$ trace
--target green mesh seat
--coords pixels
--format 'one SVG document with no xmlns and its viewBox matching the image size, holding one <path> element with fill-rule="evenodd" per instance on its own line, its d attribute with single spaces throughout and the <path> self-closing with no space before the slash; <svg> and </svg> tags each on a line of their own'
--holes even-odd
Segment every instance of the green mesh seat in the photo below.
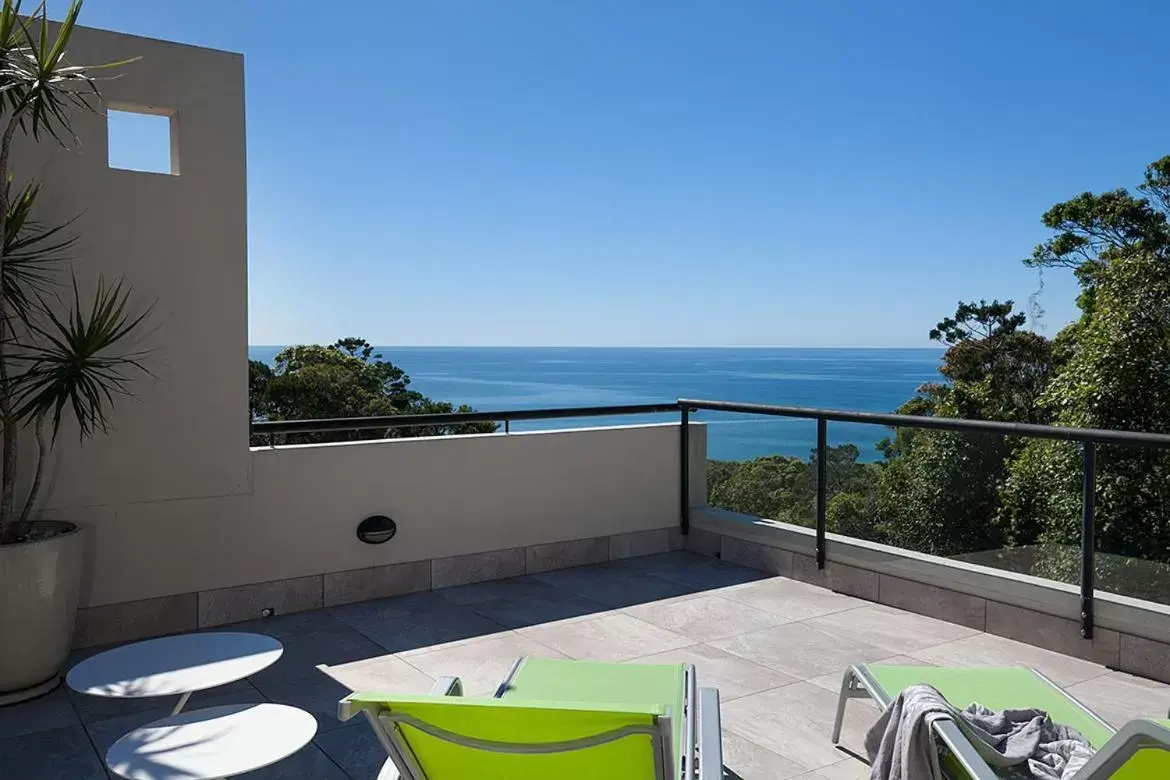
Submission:
<svg viewBox="0 0 1170 780">
<path fill-rule="evenodd" d="M 885 708 L 903 689 L 922 683 L 936 688 L 953 706 L 961 709 L 977 702 L 991 709 L 1036 708 L 1046 711 L 1053 721 L 1076 728 L 1097 751 L 1093 759 L 1077 775 L 1076 780 L 1162 780 L 1170 777 L 1170 720 L 1136 720 L 1118 732 L 1087 707 L 1038 671 L 1024 668 L 991 668 L 961 669 L 927 666 L 907 666 L 873 664 L 851 666 L 844 675 L 832 737 L 835 744 L 839 739 L 848 699 L 869 697 Z M 997 775 L 979 755 L 958 726 L 948 719 L 941 719 L 932 724 L 942 749 L 941 768 L 952 780 L 997 780 Z"/>
<path fill-rule="evenodd" d="M 717 692 L 712 689 L 697 690 L 693 665 L 643 665 L 521 658 L 493 697 L 462 697 L 458 678 L 443 678 L 429 696 L 415 696 L 378 692 L 353 693 L 339 703 L 339 718 L 346 720 L 361 712 L 367 716 L 398 775 L 383 773 L 381 780 L 397 776 L 411 780 L 554 778 L 568 780 L 602 777 L 635 780 L 682 778 L 718 779 L 722 771 Z"/>
</svg>

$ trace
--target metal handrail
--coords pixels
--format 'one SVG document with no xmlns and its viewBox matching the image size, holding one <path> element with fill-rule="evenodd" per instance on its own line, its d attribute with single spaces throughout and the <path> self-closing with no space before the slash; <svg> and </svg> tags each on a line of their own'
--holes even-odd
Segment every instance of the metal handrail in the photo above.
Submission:
<svg viewBox="0 0 1170 780">
<path fill-rule="evenodd" d="M 1095 527 L 1095 479 L 1096 445 L 1103 444 L 1170 449 L 1170 435 L 1157 433 L 1061 427 L 1032 424 L 909 415 L 873 413 L 838 410 L 692 399 L 678 399 L 684 421 L 689 411 L 704 410 L 815 420 L 817 424 L 816 558 L 818 567 L 823 569 L 826 561 L 827 461 L 827 423 L 831 421 L 950 431 L 961 433 L 978 433 L 1069 441 L 1082 444 L 1082 496 L 1080 610 L 1082 638 L 1091 639 L 1094 633 Z M 685 483 L 682 487 L 683 511 L 682 527 L 689 530 L 689 486 Z M 689 466 L 684 464 L 682 471 L 684 484 L 687 480 Z M 682 456 L 685 460 L 688 455 L 685 447 Z"/>
<path fill-rule="evenodd" d="M 891 427 L 904 427 L 949 430 L 959 432 L 980 432 L 1025 437 L 1170 449 L 1170 434 L 1051 426 L 1047 425 L 899 414 L 859 412 L 842 410 L 691 399 L 679 399 L 678 404 L 694 410 L 720 411 L 850 423 L 874 424 Z"/>
<path fill-rule="evenodd" d="M 676 413 L 679 407 L 676 401 L 668 403 L 514 410 L 442 413 L 285 421 L 256 421 L 251 424 L 252 433 L 266 435 L 384 429 L 438 425 L 456 425 L 481 422 L 505 422 L 530 420 L 667 413 Z"/>
</svg>

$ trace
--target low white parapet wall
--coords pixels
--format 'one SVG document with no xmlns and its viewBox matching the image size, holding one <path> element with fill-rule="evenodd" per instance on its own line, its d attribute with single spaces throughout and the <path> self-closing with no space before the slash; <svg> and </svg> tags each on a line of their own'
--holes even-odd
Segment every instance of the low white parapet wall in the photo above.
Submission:
<svg viewBox="0 0 1170 780">
<path fill-rule="evenodd" d="M 80 519 L 89 536 L 79 644 L 93 644 L 260 617 L 264 608 L 287 612 L 680 548 L 680 440 L 678 423 L 517 433 L 404 439 L 252 449 L 251 487 L 242 494 L 89 507 Z M 397 522 L 397 535 L 385 544 L 366 544 L 356 538 L 357 523 L 372 515 L 385 515 Z M 705 427 L 691 424 L 692 502 L 705 494 Z"/>
</svg>

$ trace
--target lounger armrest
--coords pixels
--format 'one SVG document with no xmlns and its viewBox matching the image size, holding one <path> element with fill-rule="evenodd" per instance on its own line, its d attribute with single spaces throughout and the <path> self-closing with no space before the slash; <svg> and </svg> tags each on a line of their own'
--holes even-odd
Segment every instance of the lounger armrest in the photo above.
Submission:
<svg viewBox="0 0 1170 780">
<path fill-rule="evenodd" d="M 1077 777 L 1089 780 L 1097 780 L 1111 777 L 1127 763 L 1142 748 L 1158 748 L 1170 752 L 1170 720 L 1138 719 L 1128 723 L 1120 730 L 1103 746 L 1093 756 L 1077 773 Z"/>
<path fill-rule="evenodd" d="M 698 780 L 720 780 L 723 776 L 720 708 L 718 689 L 713 688 L 700 688 L 698 694 Z"/>
<path fill-rule="evenodd" d="M 429 691 L 429 695 L 450 696 L 463 696 L 463 687 L 460 678 L 455 676 L 444 676 L 439 678 Z"/>
<path fill-rule="evenodd" d="M 453 676 L 445 676 L 439 677 L 427 694 L 433 696 L 453 696 L 460 697 L 464 694 L 461 678 Z M 347 721 L 362 711 L 365 707 L 353 705 L 358 702 L 352 701 L 353 696 L 349 696 L 339 701 L 338 706 L 338 717 L 342 722 Z"/>
</svg>

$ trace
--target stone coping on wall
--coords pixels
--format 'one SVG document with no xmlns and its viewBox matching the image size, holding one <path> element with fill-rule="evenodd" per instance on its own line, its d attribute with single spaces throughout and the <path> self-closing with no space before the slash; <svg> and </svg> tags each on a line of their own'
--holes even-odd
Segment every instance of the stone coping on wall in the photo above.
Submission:
<svg viewBox="0 0 1170 780">
<path fill-rule="evenodd" d="M 79 609 L 74 647 L 81 648 L 149 638 L 262 618 L 266 610 L 279 615 L 444 588 L 683 549 L 683 539 L 677 526 L 543 544 L 319 574 Z"/>
<path fill-rule="evenodd" d="M 694 507 L 691 511 L 691 533 L 686 539 L 687 549 L 760 570 L 816 584 L 863 599 L 952 622 L 1170 683 L 1170 606 L 1098 591 L 1095 600 L 1095 631 L 1092 640 L 1080 638 L 1080 589 L 1070 585 L 828 533 L 825 570 L 816 568 L 814 530 L 709 507 Z"/>
</svg>

